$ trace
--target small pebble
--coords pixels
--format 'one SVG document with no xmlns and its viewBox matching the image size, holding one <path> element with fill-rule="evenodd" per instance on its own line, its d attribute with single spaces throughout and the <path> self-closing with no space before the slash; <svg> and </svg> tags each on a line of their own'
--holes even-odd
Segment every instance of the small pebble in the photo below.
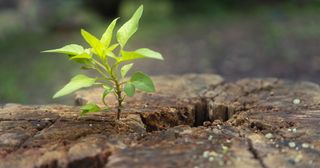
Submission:
<svg viewBox="0 0 320 168">
<path fill-rule="evenodd" d="M 295 148 L 296 145 L 295 142 L 289 142 L 288 144 L 290 148 Z"/>
<path fill-rule="evenodd" d="M 276 144 L 275 147 L 278 148 L 279 148 L 279 144 Z"/>
<path fill-rule="evenodd" d="M 45 121 L 50 121 L 52 119 L 48 118 L 44 118 Z"/>
<path fill-rule="evenodd" d="M 214 156 L 215 157 L 219 155 L 214 151 L 213 151 L 209 153 L 210 156 Z"/>
<path fill-rule="evenodd" d="M 301 100 L 297 98 L 293 100 L 293 104 L 297 104 L 296 105 L 301 103 Z"/>
<path fill-rule="evenodd" d="M 204 142 L 202 141 L 197 141 L 196 144 L 199 145 L 204 144 Z"/>
<path fill-rule="evenodd" d="M 40 127 L 40 124 L 36 124 L 37 127 Z"/>
<path fill-rule="evenodd" d="M 293 130 L 289 128 L 288 131 L 291 132 Z"/>
<path fill-rule="evenodd" d="M 309 148 L 309 144 L 307 143 L 303 143 L 302 146 L 302 148 Z"/>
<path fill-rule="evenodd" d="M 209 156 L 209 151 L 207 151 L 203 152 L 203 155 L 201 155 L 205 158 L 208 158 Z"/>
<path fill-rule="evenodd" d="M 211 135 L 209 135 L 208 139 L 210 142 L 213 138 L 213 136 Z"/>
<path fill-rule="evenodd" d="M 297 130 L 298 129 L 294 128 L 293 127 L 292 132 L 297 132 Z"/>
<path fill-rule="evenodd" d="M 273 137 L 272 133 L 268 133 L 264 136 L 268 139 L 274 138 Z"/>
<path fill-rule="evenodd" d="M 178 111 L 174 108 L 169 108 L 169 112 L 173 112 Z M 147 105 L 146 107 L 148 107 Z"/>
<path fill-rule="evenodd" d="M 205 121 L 204 123 L 203 121 L 203 126 L 207 127 L 211 126 L 212 123 L 209 121 Z"/>
<path fill-rule="evenodd" d="M 218 129 L 221 129 L 222 128 L 219 124 L 217 125 Z"/>
<path fill-rule="evenodd" d="M 91 127 L 94 125 L 90 124 L 88 125 Z"/>
<path fill-rule="evenodd" d="M 209 161 L 211 162 L 214 161 L 214 157 L 209 157 Z"/>
</svg>

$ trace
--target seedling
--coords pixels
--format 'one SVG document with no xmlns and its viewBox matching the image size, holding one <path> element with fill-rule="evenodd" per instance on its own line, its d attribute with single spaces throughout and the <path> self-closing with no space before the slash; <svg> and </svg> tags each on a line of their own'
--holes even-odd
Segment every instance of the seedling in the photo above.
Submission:
<svg viewBox="0 0 320 168">
<path fill-rule="evenodd" d="M 74 61 L 82 65 L 82 69 L 89 70 L 94 70 L 100 75 L 94 78 L 81 74 L 77 75 L 71 79 L 69 83 L 67 84 L 52 97 L 57 98 L 71 93 L 79 89 L 89 87 L 96 85 L 102 86 L 105 90 L 102 94 L 101 99 L 106 108 L 103 109 L 97 105 L 92 103 L 89 103 L 81 107 L 81 116 L 90 112 L 97 112 L 109 109 L 105 99 L 107 95 L 113 93 L 117 100 L 117 119 L 120 118 L 121 109 L 123 108 L 123 102 L 126 96 L 134 96 L 136 90 L 147 92 L 155 92 L 155 88 L 152 79 L 147 75 L 141 72 L 135 72 L 130 78 L 125 76 L 132 67 L 134 63 L 127 63 L 136 59 L 147 58 L 162 60 L 164 59 L 161 54 L 155 51 L 145 48 L 141 48 L 134 51 L 126 51 L 124 48 L 128 41 L 137 30 L 138 28 L 139 21 L 143 12 L 143 6 L 141 5 L 127 22 L 118 29 L 116 36 L 117 41 L 115 44 L 111 44 L 114 29 L 117 22 L 118 18 L 114 19 L 103 34 L 101 38 L 99 39 L 83 29 L 81 29 L 81 34 L 86 42 L 90 45 L 89 49 L 77 44 L 71 44 L 57 49 L 42 51 L 45 52 L 66 54 L 69 58 L 70 61 Z M 119 54 L 115 54 L 116 51 Z"/>
</svg>

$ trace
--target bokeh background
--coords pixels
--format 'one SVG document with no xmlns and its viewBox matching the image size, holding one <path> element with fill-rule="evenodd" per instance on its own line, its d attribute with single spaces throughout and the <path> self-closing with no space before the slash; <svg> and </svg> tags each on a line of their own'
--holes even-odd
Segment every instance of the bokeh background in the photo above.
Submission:
<svg viewBox="0 0 320 168">
<path fill-rule="evenodd" d="M 85 44 L 79 33 L 80 28 L 84 28 L 99 37 L 113 18 L 120 16 L 123 24 L 140 4 L 144 4 L 145 10 L 139 30 L 130 41 L 127 49 L 134 49 L 140 47 L 148 47 L 160 51 L 165 58 L 164 62 L 149 60 L 140 61 L 136 62 L 135 70 L 142 70 L 151 75 L 168 74 L 201 73 L 216 73 L 231 81 L 246 77 L 278 77 L 293 80 L 307 80 L 320 83 L 320 0 L 186 0 L 62 0 L 0 0 L 0 104 L 11 102 L 31 104 L 61 103 L 72 104 L 72 96 L 56 100 L 51 99 L 52 95 L 65 84 L 69 81 L 72 76 L 80 72 L 79 65 L 68 61 L 66 57 L 60 55 L 39 53 L 43 50 L 60 47 L 69 43 Z"/>
</svg>

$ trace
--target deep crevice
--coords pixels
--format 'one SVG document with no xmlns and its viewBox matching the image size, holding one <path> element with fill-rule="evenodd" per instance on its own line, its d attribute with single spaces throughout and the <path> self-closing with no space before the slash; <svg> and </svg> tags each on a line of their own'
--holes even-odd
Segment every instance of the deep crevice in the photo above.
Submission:
<svg viewBox="0 0 320 168">
<path fill-rule="evenodd" d="M 17 149 L 22 148 L 23 148 L 27 147 L 26 143 L 37 135 L 43 131 L 43 130 L 48 129 L 56 123 L 57 120 L 58 122 L 59 118 L 56 119 L 48 122 L 50 122 L 50 124 L 46 126 L 41 129 L 37 129 L 39 130 L 34 134 L 28 138 L 23 142 L 21 143 Z"/>
<path fill-rule="evenodd" d="M 193 125 L 194 127 L 201 126 L 202 126 L 205 121 L 209 121 L 208 108 L 208 104 L 206 99 L 204 98 L 202 98 L 199 102 L 195 104 L 193 109 L 194 111 L 195 118 L 194 121 L 194 125 Z"/>
<path fill-rule="evenodd" d="M 67 167 L 70 168 L 102 168 L 107 164 L 108 160 L 108 159 L 111 155 L 111 152 L 106 152 L 102 151 L 96 155 L 91 157 L 87 157 L 72 161 L 68 163 Z"/>
<path fill-rule="evenodd" d="M 264 163 L 262 159 L 259 155 L 258 151 L 255 149 L 251 140 L 252 139 L 247 139 L 248 144 L 248 148 L 249 152 L 253 155 L 254 159 L 256 159 L 258 161 L 262 168 L 267 168 L 267 167 Z"/>
<path fill-rule="evenodd" d="M 176 112 L 169 113 L 166 111 L 162 111 L 157 113 L 153 113 L 147 114 L 141 113 L 139 114 L 142 122 L 145 126 L 147 132 L 157 131 L 180 125 L 189 125 L 192 127 L 204 126 L 203 125 L 204 122 L 211 122 L 215 120 L 219 120 L 223 122 L 229 120 L 235 113 L 234 108 L 225 105 L 217 104 L 212 100 L 207 98 L 200 98 L 194 102 L 190 109 L 187 106 L 175 107 Z"/>
</svg>

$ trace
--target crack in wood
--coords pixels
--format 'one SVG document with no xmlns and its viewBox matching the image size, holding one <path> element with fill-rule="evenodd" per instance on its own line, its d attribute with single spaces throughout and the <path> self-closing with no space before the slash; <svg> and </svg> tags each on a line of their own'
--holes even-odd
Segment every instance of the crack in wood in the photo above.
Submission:
<svg viewBox="0 0 320 168">
<path fill-rule="evenodd" d="M 40 129 L 30 137 L 26 139 L 26 140 L 21 143 L 17 149 L 24 148 L 26 147 L 26 143 L 31 140 L 36 136 L 41 133 L 45 130 L 49 129 L 51 127 L 57 122 L 59 118 L 55 118 L 57 119 L 51 120 L 53 121 L 49 123 L 52 123 L 46 126 L 41 129 Z"/>
<path fill-rule="evenodd" d="M 247 138 L 246 139 L 246 140 L 248 144 L 248 151 L 253 155 L 254 159 L 256 159 L 258 161 L 262 168 L 268 168 L 263 161 L 263 157 L 262 159 L 261 156 L 260 156 L 258 151 L 255 148 L 253 144 L 251 139 Z"/>
</svg>

